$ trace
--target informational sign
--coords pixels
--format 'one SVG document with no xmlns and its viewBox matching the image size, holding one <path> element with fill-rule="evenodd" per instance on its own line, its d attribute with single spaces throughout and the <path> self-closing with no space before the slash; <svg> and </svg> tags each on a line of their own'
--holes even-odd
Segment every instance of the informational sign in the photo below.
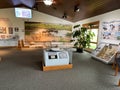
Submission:
<svg viewBox="0 0 120 90">
<path fill-rule="evenodd" d="M 31 9 L 19 8 L 15 8 L 15 16 L 21 18 L 32 18 L 32 14 Z"/>
<path fill-rule="evenodd" d="M 102 29 L 101 36 L 102 34 L 102 39 L 111 40 L 120 40 L 120 20 L 118 21 L 104 22 L 102 24 Z"/>
</svg>

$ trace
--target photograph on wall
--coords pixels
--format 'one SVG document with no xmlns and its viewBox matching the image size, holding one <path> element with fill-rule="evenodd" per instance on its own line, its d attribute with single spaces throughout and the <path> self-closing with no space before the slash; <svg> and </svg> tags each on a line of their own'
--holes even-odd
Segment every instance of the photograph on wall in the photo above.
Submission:
<svg viewBox="0 0 120 90">
<path fill-rule="evenodd" d="M 8 27 L 9 34 L 13 34 L 13 27 Z"/>
<path fill-rule="evenodd" d="M 7 37 L 6 35 L 7 39 L 11 39 L 12 37 L 12 35 L 7 35 Z"/>
<path fill-rule="evenodd" d="M 6 27 L 0 27 L 0 34 L 6 34 Z"/>
<path fill-rule="evenodd" d="M 16 34 L 12 36 L 12 40 L 19 40 L 19 35 Z"/>
<path fill-rule="evenodd" d="M 0 35 L 0 39 L 3 40 L 1 39 L 6 39 L 6 35 Z"/>
<path fill-rule="evenodd" d="M 35 22 L 25 22 L 25 41 L 31 42 L 31 41 L 35 42 L 33 41 L 53 41 L 57 42 L 55 41 L 63 42 L 67 42 L 71 40 L 72 29 L 72 25 L 58 24 L 49 23 Z"/>
<path fill-rule="evenodd" d="M 14 30 L 15 32 L 19 32 L 19 28 L 17 27 L 15 27 Z"/>
<path fill-rule="evenodd" d="M 109 22 L 103 22 L 102 25 L 102 30 L 101 35 L 102 33 L 102 39 L 111 40 L 120 40 L 120 21 L 113 21 Z"/>
</svg>

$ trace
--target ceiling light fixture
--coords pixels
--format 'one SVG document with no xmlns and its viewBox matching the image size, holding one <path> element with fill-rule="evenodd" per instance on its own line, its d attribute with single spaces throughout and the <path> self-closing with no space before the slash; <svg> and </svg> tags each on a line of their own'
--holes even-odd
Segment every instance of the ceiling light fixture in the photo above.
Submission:
<svg viewBox="0 0 120 90">
<path fill-rule="evenodd" d="M 43 0 L 44 4 L 49 6 L 52 5 L 53 1 L 54 0 Z"/>
<path fill-rule="evenodd" d="M 80 11 L 79 6 L 80 5 L 75 5 L 74 8 L 74 12 L 79 12 Z"/>
</svg>

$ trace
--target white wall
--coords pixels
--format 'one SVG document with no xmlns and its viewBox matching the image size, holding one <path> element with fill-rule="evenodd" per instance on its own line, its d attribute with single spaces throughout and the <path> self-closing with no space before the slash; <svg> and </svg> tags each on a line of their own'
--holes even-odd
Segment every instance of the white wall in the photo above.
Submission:
<svg viewBox="0 0 120 90">
<path fill-rule="evenodd" d="M 7 25 L 8 26 L 14 27 L 18 27 L 21 29 L 19 30 L 24 30 L 24 22 L 26 21 L 41 22 L 53 23 L 64 24 L 73 24 L 73 23 L 59 18 L 51 16 L 52 15 L 48 15 L 37 11 L 32 11 L 32 15 L 33 14 L 31 19 L 27 19 L 17 18 L 15 16 L 14 8 L 10 8 L 8 9 L 0 9 L 0 20 L 5 19 L 7 19 L 8 20 Z M 21 38 L 23 38 L 22 36 Z"/>
<path fill-rule="evenodd" d="M 118 43 L 116 44 L 120 43 L 120 41 L 114 40 L 109 40 L 105 41 L 107 40 L 102 40 L 101 37 L 100 33 L 102 29 L 102 22 L 108 22 L 116 20 L 120 20 L 120 9 L 118 9 L 116 10 L 102 14 L 97 16 L 86 19 L 79 21 L 75 23 L 74 24 L 74 25 L 81 24 L 81 25 L 87 23 L 96 21 L 100 21 L 99 32 L 99 37 L 98 42 L 102 42 L 111 43 Z"/>
<path fill-rule="evenodd" d="M 15 17 L 14 8 L 9 8 L 7 9 L 0 9 L 0 24 L 2 19 L 4 22 L 5 20 L 4 26 L 9 27 L 19 27 L 20 31 L 19 32 L 20 39 L 24 39 L 24 31 L 23 33 L 24 29 L 24 22 L 26 21 L 41 22 L 53 23 L 64 24 L 74 24 L 74 25 L 78 24 L 82 24 L 96 21 L 100 21 L 100 22 L 99 33 L 100 33 L 101 27 L 103 26 L 101 26 L 102 24 L 100 23 L 105 22 L 107 21 L 107 22 L 115 20 L 120 20 L 120 9 L 115 10 L 107 13 L 103 14 L 93 17 L 79 21 L 75 23 L 70 22 L 56 17 L 54 17 L 50 15 L 45 14 L 40 12 L 35 11 L 31 12 L 34 14 L 32 16 L 34 17 L 31 19 L 25 19 L 17 18 Z M 112 40 L 106 42 L 112 42 L 116 43 L 120 42 L 120 41 L 110 41 Z M 99 42 L 101 42 L 100 35 L 100 34 L 99 35 Z M 1 24 L 0 25 L 1 27 Z"/>
<path fill-rule="evenodd" d="M 33 11 L 33 18 L 29 20 L 31 21 L 40 22 L 54 23 L 63 24 L 74 24 L 71 22 L 67 21 L 63 19 L 58 18 L 47 14 L 42 13 L 37 11 Z"/>
<path fill-rule="evenodd" d="M 24 22 L 26 21 L 39 22 L 53 23 L 62 24 L 73 24 L 73 23 L 59 18 L 51 16 L 52 15 L 48 15 L 37 11 L 32 11 L 32 15 L 33 14 L 31 19 L 27 19 L 17 18 L 15 16 L 14 8 L 9 8 L 5 9 L 0 9 L 0 26 L 3 27 L 1 26 L 8 27 L 19 27 L 19 33 L 20 39 L 24 39 L 24 32 L 23 32 L 25 28 L 24 26 Z M 8 44 L 6 43 L 2 43 L 2 46 L 7 46 L 4 44 Z M 0 45 L 1 47 L 1 43 Z"/>
</svg>

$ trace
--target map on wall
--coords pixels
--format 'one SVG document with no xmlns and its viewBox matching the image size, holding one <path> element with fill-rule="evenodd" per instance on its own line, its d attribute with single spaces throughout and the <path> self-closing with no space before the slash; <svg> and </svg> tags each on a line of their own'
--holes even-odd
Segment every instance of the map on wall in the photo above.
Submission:
<svg viewBox="0 0 120 90">
<path fill-rule="evenodd" d="M 42 41 L 53 41 L 66 42 L 71 40 L 72 29 L 72 25 L 57 24 L 48 23 L 34 22 L 25 22 L 25 41 L 31 42 L 31 41 L 35 42 L 33 41 L 39 41 L 37 42 Z"/>
<path fill-rule="evenodd" d="M 120 21 L 113 21 L 109 22 L 103 22 L 102 25 L 102 30 L 101 35 L 102 33 L 102 39 L 113 40 L 120 40 Z"/>
</svg>

